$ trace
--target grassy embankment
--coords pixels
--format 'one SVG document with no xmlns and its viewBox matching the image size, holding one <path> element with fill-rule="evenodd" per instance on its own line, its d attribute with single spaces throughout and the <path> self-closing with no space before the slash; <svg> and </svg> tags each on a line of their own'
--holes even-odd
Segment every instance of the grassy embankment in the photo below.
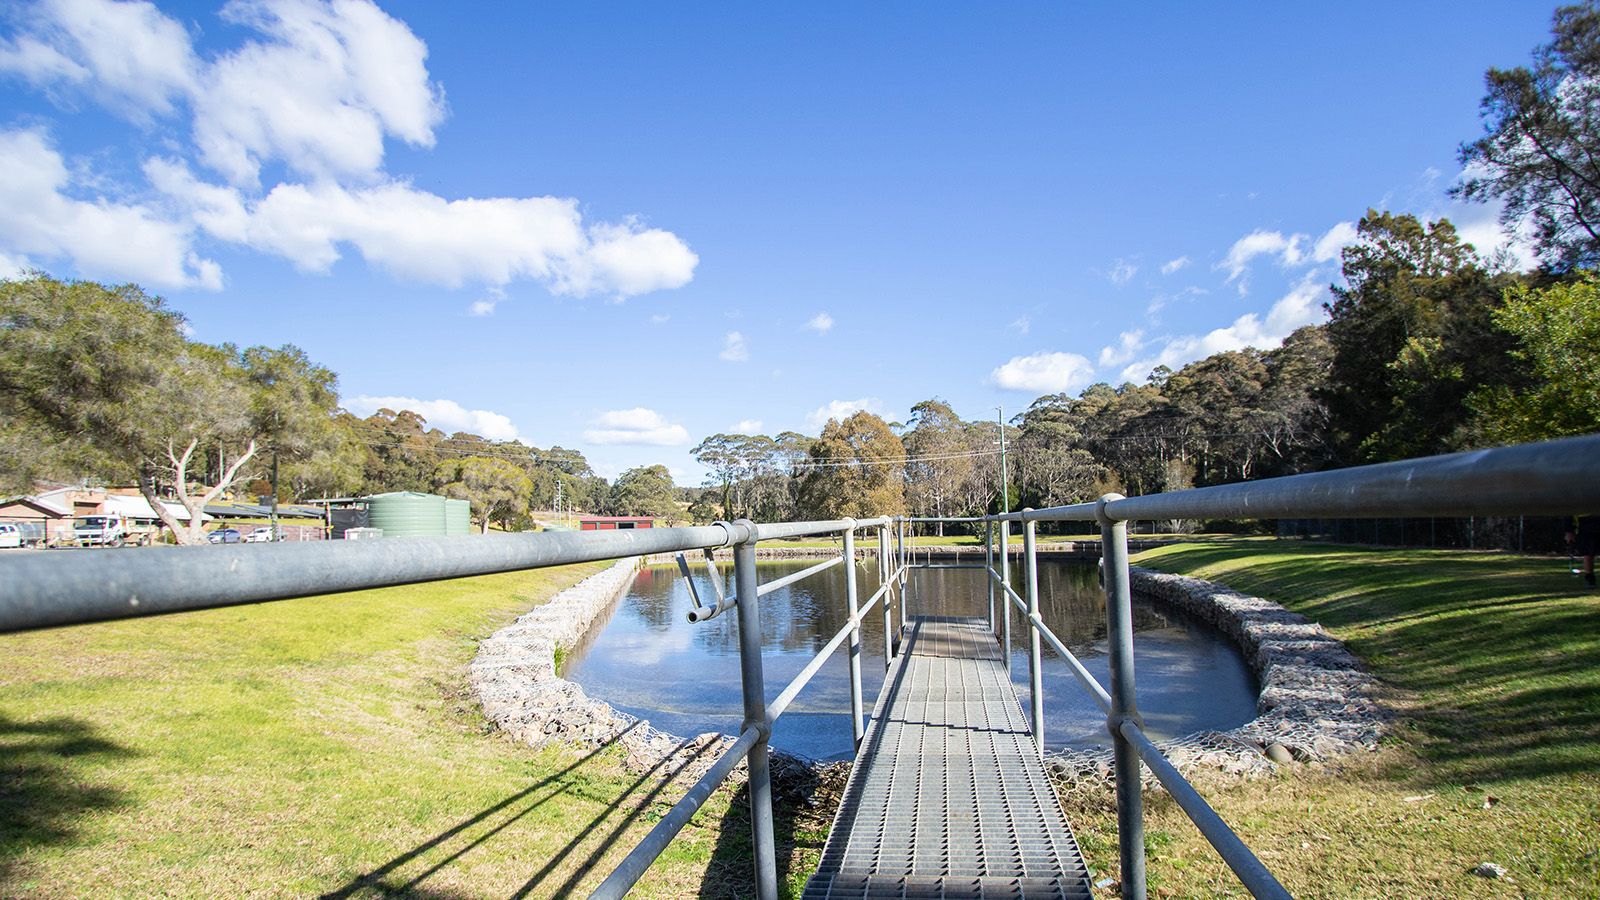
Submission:
<svg viewBox="0 0 1600 900">
<path fill-rule="evenodd" d="M 1138 564 L 1207 578 L 1280 602 L 1327 626 L 1387 684 L 1402 721 L 1380 752 L 1329 766 L 1295 765 L 1269 780 L 1241 785 L 1201 782 L 1201 790 L 1298 897 L 1600 896 L 1600 594 L 1585 590 L 1560 559 L 1446 551 L 1397 551 L 1250 541 L 1223 545 L 1181 545 L 1149 551 L 1136 558 Z M 1152 894 L 1180 897 L 1242 895 L 1238 884 L 1178 809 L 1163 795 L 1151 802 L 1147 822 Z M 1093 863 L 1100 871 L 1116 872 L 1114 812 L 1104 803 L 1076 796 L 1066 799 Z M 1492 882 L 1468 874 L 1482 860 L 1507 868 L 1510 879 Z"/>
<path fill-rule="evenodd" d="M 630 775 L 611 750 L 585 756 L 566 749 L 532 750 L 488 729 L 466 687 L 464 668 L 480 638 L 559 589 L 602 567 L 598 564 L 0 636 L 0 896 L 273 895 L 550 896 L 588 892 L 687 787 L 662 784 L 663 772 Z M 725 827 L 732 793 L 724 789 L 641 884 L 641 897 L 695 894 L 711 883 L 737 885 L 743 876 Z"/>
</svg>

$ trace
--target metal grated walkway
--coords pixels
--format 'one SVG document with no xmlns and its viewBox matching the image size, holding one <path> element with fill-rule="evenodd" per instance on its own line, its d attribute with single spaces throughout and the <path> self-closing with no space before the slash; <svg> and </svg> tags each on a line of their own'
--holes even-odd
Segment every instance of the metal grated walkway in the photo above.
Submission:
<svg viewBox="0 0 1600 900">
<path fill-rule="evenodd" d="M 1090 887 L 1081 854 L 1033 744 L 1026 719 L 1004 667 L 999 645 L 982 618 L 918 617 L 909 622 L 907 644 L 888 672 L 816 873 L 807 884 L 804 900 L 831 898 L 1090 898 Z"/>
</svg>

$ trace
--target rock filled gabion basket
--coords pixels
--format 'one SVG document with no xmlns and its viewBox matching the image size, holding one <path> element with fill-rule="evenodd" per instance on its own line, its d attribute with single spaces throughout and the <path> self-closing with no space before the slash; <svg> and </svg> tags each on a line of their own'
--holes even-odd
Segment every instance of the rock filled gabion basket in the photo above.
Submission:
<svg viewBox="0 0 1600 900">
<path fill-rule="evenodd" d="M 1271 772 L 1278 762 L 1326 760 L 1357 751 L 1375 750 L 1392 716 L 1379 701 L 1379 684 L 1349 651 L 1318 624 L 1262 598 L 1245 595 L 1210 581 L 1133 567 L 1130 573 L 1132 589 L 1217 628 L 1240 648 L 1260 684 L 1256 718 L 1232 730 L 1201 732 L 1157 744 L 1179 770 L 1201 767 L 1247 776 Z M 1069 785 L 1111 778 L 1110 750 L 1060 752 L 1052 754 L 1049 767 L 1054 778 Z"/>
<path fill-rule="evenodd" d="M 662 768 L 698 777 L 734 739 L 711 732 L 687 740 L 658 730 L 645 721 L 617 710 L 604 701 L 589 697 L 579 685 L 559 677 L 555 669 L 555 649 L 575 647 L 595 623 L 632 585 L 640 560 L 631 557 L 561 592 L 483 641 L 469 671 L 469 680 L 488 719 L 514 738 L 537 748 L 553 740 L 588 750 L 615 744 L 623 749 L 627 767 L 639 772 Z"/>
</svg>

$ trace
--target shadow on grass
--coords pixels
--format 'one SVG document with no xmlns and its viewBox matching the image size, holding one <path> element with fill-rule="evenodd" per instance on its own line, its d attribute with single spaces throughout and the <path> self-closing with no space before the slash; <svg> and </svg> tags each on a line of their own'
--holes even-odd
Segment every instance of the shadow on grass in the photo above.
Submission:
<svg viewBox="0 0 1600 900">
<path fill-rule="evenodd" d="M 455 894 L 427 889 L 423 883 L 541 807 L 564 796 L 587 780 L 578 771 L 620 739 L 621 735 L 553 773 L 486 808 L 343 885 L 320 896 L 326 899 L 359 896 L 451 897 Z M 569 896 L 616 844 L 629 827 L 653 809 L 659 797 L 677 780 L 677 776 L 712 749 L 711 744 L 698 747 L 675 765 L 669 764 L 693 742 L 684 741 L 668 756 L 637 777 L 588 821 L 564 823 L 572 836 L 511 896 Z M 624 807 L 630 810 L 601 834 L 599 830 Z M 400 871 L 415 862 L 427 866 L 413 873 Z M 554 883 L 559 871 L 571 870 L 559 884 Z M 653 781 L 641 796 L 634 795 Z M 585 857 L 573 862 L 580 851 Z"/>
<path fill-rule="evenodd" d="M 1420 740 L 1415 749 L 1432 764 L 1413 776 L 1422 784 L 1487 783 L 1600 770 L 1600 595 L 1583 591 L 1558 560 L 1493 553 L 1379 550 L 1308 544 L 1283 544 L 1252 550 L 1217 547 L 1178 547 L 1151 558 L 1154 567 L 1211 577 L 1241 591 L 1261 594 L 1334 629 L 1379 677 L 1416 698 L 1409 718 Z"/>
<path fill-rule="evenodd" d="M 780 896 L 798 896 L 798 890 L 790 890 L 790 883 L 810 871 L 798 871 L 797 866 L 808 866 L 807 860 L 819 855 L 827 834 L 828 817 L 818 817 L 807 810 L 807 800 L 815 793 L 817 776 L 809 767 L 790 758 L 774 754 L 772 761 L 774 832 Z M 739 788 L 718 828 L 718 837 L 697 896 L 706 900 L 757 896 L 748 787 L 747 783 Z"/>
<path fill-rule="evenodd" d="M 21 722 L 0 714 L 0 894 L 11 893 L 4 889 L 23 873 L 21 863 L 33 849 L 71 843 L 79 836 L 77 821 L 85 814 L 127 806 L 128 801 L 118 788 L 94 784 L 82 769 L 101 763 L 132 756 L 134 752 L 100 736 L 93 724 L 65 716 Z"/>
<path fill-rule="evenodd" d="M 363 892 L 384 896 L 422 896 L 421 882 L 535 810 L 565 792 L 567 779 L 640 723 L 635 723 L 611 741 L 574 761 L 565 768 L 542 779 L 480 811 L 340 887 L 322 894 L 321 898 L 347 898 Z M 401 868 L 497 815 L 510 810 L 506 817 L 416 875 L 408 878 L 398 877 L 394 874 Z"/>
</svg>

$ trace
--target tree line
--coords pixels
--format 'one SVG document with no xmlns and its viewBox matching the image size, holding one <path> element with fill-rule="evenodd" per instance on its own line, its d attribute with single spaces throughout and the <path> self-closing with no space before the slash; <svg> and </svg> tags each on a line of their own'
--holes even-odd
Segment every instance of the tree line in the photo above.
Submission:
<svg viewBox="0 0 1600 900">
<path fill-rule="evenodd" d="M 595 474 L 581 452 L 559 447 L 545 449 L 432 428 L 414 411 L 382 409 L 363 419 L 339 408 L 336 375 L 295 347 L 213 345 L 191 339 L 183 317 L 135 285 L 108 286 L 84 281 L 62 281 L 36 271 L 0 284 L 0 492 L 25 495 L 39 481 L 134 484 L 180 543 L 204 542 L 202 510 L 228 493 L 298 500 L 412 490 L 468 499 L 479 527 L 527 528 L 534 510 L 554 508 L 634 515 L 671 516 L 678 512 L 670 476 L 663 465 L 626 471 L 613 485 Z M 170 511 L 163 500 L 177 501 L 186 514 Z"/>
</svg>

